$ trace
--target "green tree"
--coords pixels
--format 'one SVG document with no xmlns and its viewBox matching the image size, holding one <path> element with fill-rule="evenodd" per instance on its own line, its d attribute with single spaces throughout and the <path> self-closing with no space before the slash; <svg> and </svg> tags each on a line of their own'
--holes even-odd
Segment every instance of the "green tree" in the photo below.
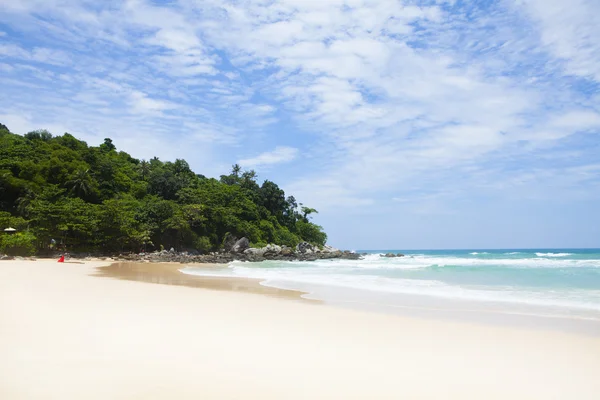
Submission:
<svg viewBox="0 0 600 400">
<path fill-rule="evenodd" d="M 145 160 L 142 160 L 139 165 L 139 170 L 142 180 L 146 180 L 146 178 L 149 174 L 151 170 L 150 167 L 150 163 Z"/>
<path fill-rule="evenodd" d="M 308 242 L 317 245 L 321 246 L 325 244 L 327 240 L 327 236 L 325 232 L 323 232 L 322 227 L 316 225 L 302 220 L 296 221 L 296 231 L 299 237 Z"/>
<path fill-rule="evenodd" d="M 108 138 L 105 138 L 103 144 L 100 145 L 100 150 L 104 152 L 116 151 L 116 147 L 113 143 L 112 139 Z"/>
<path fill-rule="evenodd" d="M 67 245 L 69 250 L 134 251 L 164 248 L 195 249 L 204 252 L 219 249 L 227 238 L 247 236 L 254 245 L 270 242 L 292 246 L 303 240 L 323 244 L 326 238 L 321 228 L 308 221 L 317 210 L 302 206 L 300 210 L 294 196 L 286 196 L 278 185 L 266 179 L 259 187 L 255 170 L 243 171 L 238 164 L 233 165 L 229 175 L 222 175 L 219 180 L 194 173 L 187 162 L 181 159 L 163 162 L 156 157 L 140 161 L 123 151 L 118 151 L 109 137 L 100 146 L 90 146 L 67 133 L 57 137 L 44 130 L 33 131 L 23 136 L 11 134 L 5 126 L 0 126 L 0 222 L 9 223 L 22 233 L 25 229 L 36 238 L 34 245 L 44 249 L 54 239 Z"/>
<path fill-rule="evenodd" d="M 46 130 L 38 130 L 34 131 L 31 131 L 24 135 L 24 137 L 30 140 L 37 140 L 48 141 L 52 138 L 52 134 Z"/>
<path fill-rule="evenodd" d="M 309 215 L 311 214 L 318 213 L 318 211 L 316 209 L 308 207 L 302 206 L 301 209 L 302 214 L 302 218 L 304 222 L 309 222 Z"/>
<path fill-rule="evenodd" d="M 241 171 L 241 166 L 237 163 L 232 166 L 232 176 L 233 174 L 236 178 L 240 176 L 239 175 Z"/>
<path fill-rule="evenodd" d="M 0 234 L 0 252 L 12 256 L 30 256 L 35 254 L 36 250 L 35 244 L 36 238 L 31 232 L 20 232 L 19 233 L 7 234 Z"/>
<path fill-rule="evenodd" d="M 92 181 L 89 173 L 89 169 L 83 170 L 84 169 L 79 169 L 72 174 L 70 179 L 65 184 L 66 187 L 70 189 L 70 192 L 81 198 L 85 198 L 91 194 L 92 188 Z"/>
</svg>

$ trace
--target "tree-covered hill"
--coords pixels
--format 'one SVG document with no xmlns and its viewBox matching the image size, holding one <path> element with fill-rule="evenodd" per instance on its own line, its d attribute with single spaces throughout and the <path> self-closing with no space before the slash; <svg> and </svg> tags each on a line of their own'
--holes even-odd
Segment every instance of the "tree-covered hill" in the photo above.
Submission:
<svg viewBox="0 0 600 400">
<path fill-rule="evenodd" d="M 323 245 L 327 238 L 321 227 L 309 222 L 309 215 L 317 211 L 307 207 L 299 207 L 293 196 L 287 197 L 277 184 L 266 180 L 259 186 L 254 171 L 242 171 L 236 164 L 229 175 L 224 175 L 218 180 L 193 173 L 186 161 L 163 162 L 158 159 L 139 160 L 117 149 L 110 138 L 98 146 L 90 146 L 67 133 L 54 137 L 45 130 L 34 131 L 22 136 L 11 133 L 0 123 L 0 230 L 10 226 L 19 230 L 17 234 L 0 234 L 0 251 L 26 254 L 64 246 L 70 251 L 97 251 L 106 252 L 152 250 L 172 247 L 178 250 L 197 250 L 204 252 L 221 249 L 230 236 L 249 238 L 252 244 L 259 246 L 268 243 L 293 246 L 302 241 Z"/>
</svg>

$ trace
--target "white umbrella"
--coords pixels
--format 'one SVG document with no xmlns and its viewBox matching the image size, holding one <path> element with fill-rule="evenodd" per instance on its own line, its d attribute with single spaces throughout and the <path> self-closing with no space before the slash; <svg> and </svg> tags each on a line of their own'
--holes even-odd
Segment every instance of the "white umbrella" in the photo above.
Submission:
<svg viewBox="0 0 600 400">
<path fill-rule="evenodd" d="M 3 230 L 6 232 L 14 232 L 17 230 L 14 228 L 10 227 Z"/>
</svg>

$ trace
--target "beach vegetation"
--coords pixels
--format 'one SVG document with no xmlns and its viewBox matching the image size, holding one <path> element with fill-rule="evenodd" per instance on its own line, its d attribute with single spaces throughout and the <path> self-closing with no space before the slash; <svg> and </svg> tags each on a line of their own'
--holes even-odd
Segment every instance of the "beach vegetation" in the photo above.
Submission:
<svg viewBox="0 0 600 400">
<path fill-rule="evenodd" d="M 216 179 L 193 172 L 186 160 L 163 161 L 156 157 L 146 160 L 139 160 L 118 149 L 111 139 L 107 138 L 98 146 L 91 146 L 67 133 L 57 137 L 45 130 L 32 131 L 23 136 L 11 133 L 4 125 L 0 125 L 0 226 L 12 224 L 21 231 L 16 235 L 11 235 L 11 247 L 29 253 L 32 248 L 40 253 L 55 248 L 104 252 L 151 251 L 160 249 L 195 250 L 203 253 L 223 249 L 227 238 L 247 237 L 253 245 L 272 243 L 293 247 L 303 241 L 322 246 L 327 237 L 322 228 L 309 220 L 316 210 L 299 204 L 293 196 L 289 196 L 275 183 L 269 180 L 259 182 L 257 173 L 235 164 L 229 173 Z"/>
<path fill-rule="evenodd" d="M 10 256 L 30 256 L 35 254 L 36 250 L 36 238 L 29 230 L 24 232 L 19 232 L 11 234 L 4 234 L 0 233 L 0 253 L 9 255 Z"/>
</svg>

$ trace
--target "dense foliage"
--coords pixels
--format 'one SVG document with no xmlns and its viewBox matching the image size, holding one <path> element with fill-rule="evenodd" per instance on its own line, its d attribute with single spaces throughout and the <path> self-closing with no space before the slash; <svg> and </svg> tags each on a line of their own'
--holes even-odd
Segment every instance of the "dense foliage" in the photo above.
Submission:
<svg viewBox="0 0 600 400">
<path fill-rule="evenodd" d="M 194 174 L 186 161 L 163 162 L 156 158 L 141 161 L 117 149 L 110 138 L 99 146 L 93 147 L 67 133 L 56 137 L 43 130 L 31 132 L 23 136 L 12 134 L 0 123 L 0 230 L 10 226 L 19 230 L 17 234 L 0 234 L 0 251 L 27 254 L 56 246 L 75 251 L 133 251 L 161 249 L 196 250 L 203 252 L 221 249 L 228 238 L 246 236 L 256 246 L 272 243 L 294 246 L 302 240 L 320 245 L 325 244 L 326 236 L 320 227 L 310 222 L 308 217 L 316 210 L 298 205 L 292 196 L 286 198 L 285 193 L 273 182 L 266 180 L 259 186 L 254 171 L 243 171 L 236 164 L 229 175 L 224 175 L 218 180 Z"/>
</svg>

